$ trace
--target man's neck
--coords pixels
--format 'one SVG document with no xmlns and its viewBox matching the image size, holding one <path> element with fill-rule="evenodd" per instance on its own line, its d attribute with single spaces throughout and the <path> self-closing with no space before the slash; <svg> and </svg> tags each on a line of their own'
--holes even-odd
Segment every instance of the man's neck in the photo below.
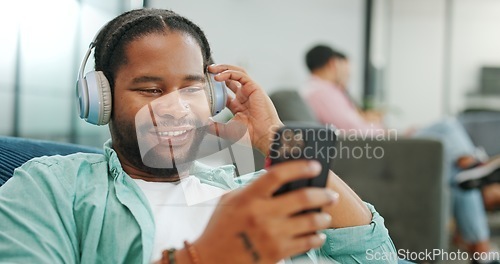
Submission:
<svg viewBox="0 0 500 264">
<path fill-rule="evenodd" d="M 337 86 L 337 84 L 335 76 L 330 73 L 331 72 L 325 71 L 316 71 L 312 73 L 313 76 L 320 79 L 330 83 L 336 86 Z"/>
<path fill-rule="evenodd" d="M 150 182 L 176 182 L 185 177 L 189 175 L 190 164 L 183 164 L 183 166 L 177 166 L 176 170 L 168 169 L 156 169 L 154 168 L 142 169 L 135 165 L 117 152 L 118 158 L 123 169 L 131 178 L 135 179 L 139 179 Z"/>
</svg>

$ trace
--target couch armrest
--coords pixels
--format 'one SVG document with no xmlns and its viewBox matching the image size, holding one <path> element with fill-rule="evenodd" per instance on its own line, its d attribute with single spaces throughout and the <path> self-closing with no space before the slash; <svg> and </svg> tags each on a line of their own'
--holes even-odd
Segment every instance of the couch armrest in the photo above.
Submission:
<svg viewBox="0 0 500 264">
<path fill-rule="evenodd" d="M 386 225 L 395 244 L 398 249 L 407 249 L 413 252 L 421 252 L 434 249 L 446 249 L 448 245 L 448 222 L 450 214 L 449 201 L 449 188 L 443 173 L 443 147 L 439 141 L 420 139 L 400 139 L 391 141 L 362 140 L 354 141 L 340 140 L 337 144 L 337 154 L 332 164 L 333 170 L 365 201 L 373 204 L 385 219 Z"/>
</svg>

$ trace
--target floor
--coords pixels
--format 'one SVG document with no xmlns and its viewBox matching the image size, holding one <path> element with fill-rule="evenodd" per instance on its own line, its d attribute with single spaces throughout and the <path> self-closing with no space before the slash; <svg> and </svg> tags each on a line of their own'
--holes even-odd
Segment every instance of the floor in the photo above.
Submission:
<svg viewBox="0 0 500 264">
<path fill-rule="evenodd" d="M 492 238 L 492 242 L 494 246 L 496 246 L 500 251 L 500 211 L 496 211 L 498 212 L 488 213 L 488 221 L 489 221 Z M 456 260 L 458 259 L 453 260 L 449 260 L 440 262 L 440 263 L 447 264 L 469 264 L 470 262 L 471 261 L 465 260 Z M 458 251 L 457 247 L 451 246 L 453 247 L 449 249 L 449 252 L 457 253 Z M 450 253 L 449 257 L 451 258 L 452 256 Z"/>
</svg>

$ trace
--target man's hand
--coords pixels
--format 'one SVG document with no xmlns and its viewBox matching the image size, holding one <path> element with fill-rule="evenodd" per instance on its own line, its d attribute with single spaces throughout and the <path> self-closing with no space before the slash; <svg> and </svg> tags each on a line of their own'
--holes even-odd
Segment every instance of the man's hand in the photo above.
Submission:
<svg viewBox="0 0 500 264">
<path fill-rule="evenodd" d="M 367 122 L 374 123 L 382 125 L 383 123 L 384 115 L 385 113 L 381 111 L 373 110 L 366 110 L 368 111 L 364 111 L 360 112 L 360 113 L 365 121 Z"/>
<path fill-rule="evenodd" d="M 267 156 L 274 131 L 278 128 L 283 125 L 278 116 L 273 104 L 268 96 L 261 87 L 250 78 L 244 69 L 230 65 L 220 64 L 222 65 L 212 65 L 207 69 L 212 73 L 216 74 L 215 80 L 220 81 L 225 81 L 227 86 L 234 92 L 235 98 L 228 98 L 227 106 L 235 116 L 227 124 L 223 125 L 219 124 L 217 127 L 218 131 L 221 136 L 231 137 L 231 132 L 235 131 L 234 126 L 238 132 L 243 127 L 247 127 L 252 143 L 252 145 L 258 149 Z"/>
<path fill-rule="evenodd" d="M 314 212 L 298 215 L 296 214 L 304 210 L 327 206 L 337 202 L 339 196 L 334 192 L 325 188 L 305 188 L 277 196 L 273 196 L 274 192 L 285 183 L 294 180 L 313 177 L 319 174 L 321 169 L 318 162 L 301 160 L 278 164 L 245 188 L 230 192 L 222 197 L 207 227 L 202 235 L 194 244 L 199 253 L 202 263 L 275 263 L 281 259 L 302 253 L 314 248 L 320 247 L 325 241 L 324 235 L 315 232 L 331 226 L 331 216 L 327 213 Z"/>
</svg>

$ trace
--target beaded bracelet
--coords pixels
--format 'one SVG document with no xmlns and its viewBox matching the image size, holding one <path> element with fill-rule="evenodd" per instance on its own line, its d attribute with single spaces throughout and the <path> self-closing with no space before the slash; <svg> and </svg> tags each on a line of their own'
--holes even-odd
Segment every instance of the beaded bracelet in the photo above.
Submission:
<svg viewBox="0 0 500 264">
<path fill-rule="evenodd" d="M 198 253 L 192 244 L 187 241 L 184 241 L 185 248 L 187 249 L 188 253 L 190 258 L 193 263 L 194 264 L 201 264 L 201 262 Z"/>
<path fill-rule="evenodd" d="M 162 259 L 161 264 L 174 264 L 176 263 L 175 259 L 175 255 L 176 249 L 172 248 L 171 249 L 165 250 L 162 253 Z"/>
</svg>

